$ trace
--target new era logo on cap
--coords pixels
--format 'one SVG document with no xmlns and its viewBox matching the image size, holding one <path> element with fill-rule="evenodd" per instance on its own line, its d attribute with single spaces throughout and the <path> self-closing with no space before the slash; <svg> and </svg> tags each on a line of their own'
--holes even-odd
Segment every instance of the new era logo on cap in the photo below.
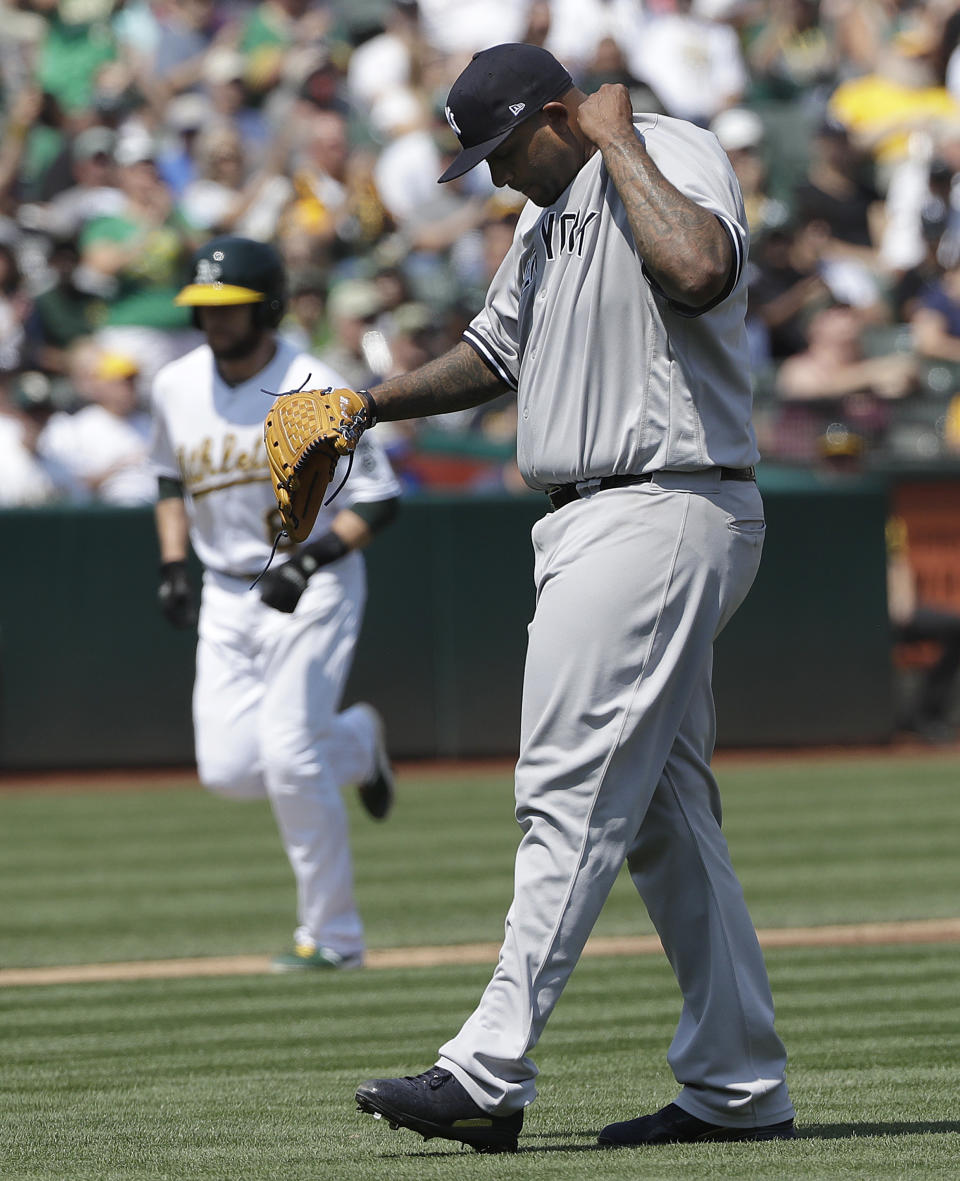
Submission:
<svg viewBox="0 0 960 1181">
<path fill-rule="evenodd" d="M 477 53 L 452 86 L 445 109 L 447 120 L 459 139 L 462 151 L 439 179 L 443 182 L 458 177 L 485 159 L 520 123 L 534 115 L 547 103 L 560 97 L 574 86 L 570 74 L 548 51 L 526 43 L 507 43 Z"/>
</svg>

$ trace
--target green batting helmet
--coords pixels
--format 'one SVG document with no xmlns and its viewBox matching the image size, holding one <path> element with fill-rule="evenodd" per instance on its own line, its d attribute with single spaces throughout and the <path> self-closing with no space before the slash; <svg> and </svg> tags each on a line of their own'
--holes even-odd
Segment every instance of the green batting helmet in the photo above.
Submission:
<svg viewBox="0 0 960 1181">
<path fill-rule="evenodd" d="M 179 292 L 174 301 L 177 305 L 195 308 L 214 306 L 255 305 L 255 320 L 264 327 L 277 327 L 286 308 L 286 283 L 283 263 L 277 251 L 266 243 L 236 236 L 224 235 L 213 239 L 197 251 L 193 259 L 193 280 Z"/>
</svg>

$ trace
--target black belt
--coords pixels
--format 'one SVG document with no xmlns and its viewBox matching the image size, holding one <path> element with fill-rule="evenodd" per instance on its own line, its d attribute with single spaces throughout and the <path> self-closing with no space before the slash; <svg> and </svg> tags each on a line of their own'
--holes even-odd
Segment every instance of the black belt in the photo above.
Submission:
<svg viewBox="0 0 960 1181">
<path fill-rule="evenodd" d="M 700 474 L 718 473 L 720 480 L 754 481 L 756 477 L 755 467 L 751 466 L 746 468 L 735 468 L 723 467 L 697 470 L 686 473 L 679 471 L 649 472 L 636 475 L 616 475 L 556 486 L 546 490 L 551 506 L 552 512 L 580 498 L 583 492 L 592 492 L 650 482 L 660 475 L 668 474 L 681 476 L 685 474 L 695 475 Z"/>
</svg>

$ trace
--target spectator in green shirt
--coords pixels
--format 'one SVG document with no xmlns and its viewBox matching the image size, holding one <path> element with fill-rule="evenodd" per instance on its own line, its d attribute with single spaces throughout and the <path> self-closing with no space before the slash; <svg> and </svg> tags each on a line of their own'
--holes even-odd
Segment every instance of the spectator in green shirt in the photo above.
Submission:
<svg viewBox="0 0 960 1181">
<path fill-rule="evenodd" d="M 110 304 L 106 322 L 111 325 L 140 325 L 162 329 L 183 327 L 189 323 L 189 311 L 173 305 L 173 298 L 182 284 L 188 258 L 195 246 L 195 235 L 156 169 L 153 146 L 145 140 L 121 145 L 117 148 L 118 181 L 126 199 L 123 210 L 113 215 L 96 218 L 87 224 L 80 238 L 84 266 L 102 276 Z"/>
<path fill-rule="evenodd" d="M 108 18 L 110 6 L 102 5 L 105 10 L 96 20 L 65 20 L 61 5 L 47 17 L 48 29 L 41 46 L 37 62 L 38 81 L 46 93 L 53 95 L 67 113 L 80 112 L 92 107 L 98 70 L 105 64 L 117 57 L 116 43 Z"/>
<path fill-rule="evenodd" d="M 326 9 L 312 7 L 307 0 L 261 0 L 252 10 L 244 23 L 238 47 L 248 62 L 244 79 L 253 92 L 266 93 L 278 83 L 282 75 L 285 51 L 297 45 L 308 45 L 321 39 L 328 30 L 330 17 Z"/>
<path fill-rule="evenodd" d="M 118 183 L 126 198 L 124 209 L 115 215 L 97 218 L 87 224 L 80 237 L 82 275 L 88 287 L 98 289 L 108 305 L 103 327 L 111 333 L 103 345 L 132 354 L 148 373 L 180 353 L 192 343 L 190 310 L 177 307 L 172 301 L 185 280 L 191 254 L 199 244 L 199 236 L 174 201 L 173 194 L 156 169 L 154 145 L 146 138 L 138 137 L 119 142 L 115 155 L 118 168 Z"/>
</svg>

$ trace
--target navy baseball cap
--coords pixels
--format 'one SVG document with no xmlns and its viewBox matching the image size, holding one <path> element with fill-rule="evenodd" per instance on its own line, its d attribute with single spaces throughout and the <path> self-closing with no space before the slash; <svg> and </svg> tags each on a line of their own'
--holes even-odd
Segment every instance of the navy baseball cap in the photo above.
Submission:
<svg viewBox="0 0 960 1181">
<path fill-rule="evenodd" d="M 476 53 L 450 89 L 445 110 L 446 118 L 459 139 L 462 151 L 439 178 L 438 184 L 461 176 L 485 159 L 517 126 L 536 113 L 547 103 L 558 98 L 573 86 L 571 75 L 547 50 L 525 43 L 505 43 Z"/>
</svg>

